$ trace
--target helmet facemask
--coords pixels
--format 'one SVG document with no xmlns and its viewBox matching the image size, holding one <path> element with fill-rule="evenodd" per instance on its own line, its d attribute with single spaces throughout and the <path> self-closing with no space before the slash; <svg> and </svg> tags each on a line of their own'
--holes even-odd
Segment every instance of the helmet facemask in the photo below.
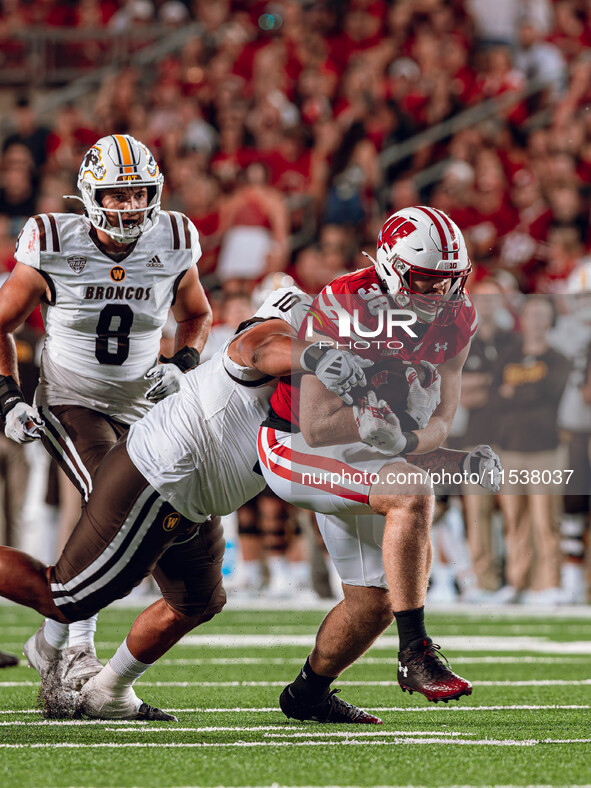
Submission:
<svg viewBox="0 0 591 788">
<path fill-rule="evenodd" d="M 402 309 L 409 309 L 415 313 L 419 322 L 428 324 L 447 325 L 454 321 L 462 305 L 466 280 L 470 272 L 463 271 L 458 273 L 443 272 L 412 267 L 400 258 L 396 258 L 392 267 L 398 281 L 393 281 L 395 289 L 388 287 L 389 282 L 380 277 L 380 281 L 397 306 Z M 450 279 L 450 285 L 446 292 L 439 293 L 432 290 L 426 293 L 421 292 L 415 283 L 418 278 L 422 280 L 431 278 L 439 280 Z"/>
<path fill-rule="evenodd" d="M 118 243 L 123 244 L 133 243 L 142 235 L 154 229 L 159 220 L 162 190 L 164 179 L 152 154 L 143 144 L 129 135 L 116 134 L 101 139 L 87 152 L 81 165 L 78 180 L 82 203 L 93 227 L 105 233 Z M 114 189 L 147 187 L 148 193 L 148 204 L 145 208 L 107 209 L 102 205 L 101 191 Z M 140 215 L 141 219 L 133 225 L 125 224 L 125 217 L 130 214 Z M 116 223 L 112 225 L 106 214 L 115 215 Z"/>
<path fill-rule="evenodd" d="M 154 229 L 159 219 L 162 183 L 155 187 L 154 185 L 136 181 L 126 184 L 120 188 L 130 187 L 135 188 L 146 186 L 148 190 L 148 203 L 145 208 L 123 209 L 105 208 L 102 204 L 102 192 L 118 186 L 104 186 L 97 187 L 84 180 L 80 185 L 82 200 L 90 221 L 93 226 L 105 233 L 118 243 L 123 244 L 134 243 L 142 234 L 146 234 Z M 130 214 L 144 216 L 139 221 L 132 225 L 125 225 L 125 217 Z M 107 215 L 116 215 L 117 221 L 116 225 L 111 224 Z"/>
</svg>

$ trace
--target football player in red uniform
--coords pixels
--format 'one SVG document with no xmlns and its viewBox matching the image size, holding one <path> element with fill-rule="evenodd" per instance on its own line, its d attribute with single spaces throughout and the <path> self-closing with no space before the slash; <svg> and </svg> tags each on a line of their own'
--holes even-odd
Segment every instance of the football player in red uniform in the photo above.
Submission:
<svg viewBox="0 0 591 788">
<path fill-rule="evenodd" d="M 318 385 L 312 375 L 282 380 L 271 400 L 271 411 L 259 434 L 259 460 L 268 485 L 285 500 L 316 511 L 325 542 L 343 582 L 344 598 L 326 617 L 318 633 L 314 648 L 299 676 L 283 692 L 279 701 L 286 716 L 301 720 L 336 721 L 336 699 L 329 687 L 336 677 L 366 651 L 376 638 L 396 619 L 400 642 L 398 680 L 403 690 L 420 692 L 433 701 L 456 699 L 473 691 L 470 683 L 452 672 L 425 631 L 424 609 L 431 557 L 430 531 L 434 502 L 432 485 L 420 457 L 437 449 L 445 441 L 458 404 L 461 371 L 477 326 L 477 317 L 464 285 L 472 268 L 461 231 L 442 211 L 420 206 L 402 210 L 389 217 L 379 233 L 375 266 L 336 278 L 320 293 L 310 309 L 308 331 L 328 346 L 350 347 L 375 363 L 391 358 L 409 362 L 407 376 L 409 385 L 405 411 L 397 414 L 371 390 L 350 406 Z M 490 450 L 475 453 L 463 470 L 493 476 L 498 464 Z M 378 719 L 352 706 L 348 722 L 379 723 Z M 417 381 L 416 364 L 432 371 L 423 386 Z M 320 350 L 308 350 L 311 370 Z"/>
</svg>

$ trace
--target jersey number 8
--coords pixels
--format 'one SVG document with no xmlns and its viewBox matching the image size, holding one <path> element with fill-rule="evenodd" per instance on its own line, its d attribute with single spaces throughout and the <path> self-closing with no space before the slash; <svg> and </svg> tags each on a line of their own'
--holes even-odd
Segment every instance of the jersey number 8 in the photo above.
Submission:
<svg viewBox="0 0 591 788">
<path fill-rule="evenodd" d="M 95 355 L 100 364 L 115 365 L 122 365 L 128 357 L 130 341 L 129 336 L 134 318 L 133 310 L 127 305 L 109 304 L 102 309 L 96 329 L 97 335 L 95 349 Z M 116 340 L 116 346 L 113 342 L 109 340 Z"/>
</svg>

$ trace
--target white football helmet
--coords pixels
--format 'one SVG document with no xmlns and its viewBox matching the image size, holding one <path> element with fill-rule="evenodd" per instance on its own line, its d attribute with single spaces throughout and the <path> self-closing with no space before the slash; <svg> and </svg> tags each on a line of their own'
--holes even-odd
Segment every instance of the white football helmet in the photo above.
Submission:
<svg viewBox="0 0 591 788">
<path fill-rule="evenodd" d="M 85 154 L 79 171 L 77 184 L 82 196 L 82 201 L 91 224 L 96 228 L 106 233 L 119 243 L 131 243 L 141 235 L 154 229 L 159 220 L 163 183 L 164 179 L 153 156 L 146 146 L 129 135 L 116 134 L 99 139 Z M 100 190 L 123 186 L 130 187 L 148 187 L 148 208 L 135 210 L 134 213 L 143 212 L 143 220 L 132 226 L 124 226 L 124 210 L 109 210 L 110 214 L 117 213 L 118 223 L 116 227 L 110 224 L 100 198 Z"/>
<path fill-rule="evenodd" d="M 447 324 L 453 321 L 464 300 L 463 295 L 466 280 L 471 271 L 471 264 L 462 233 L 454 222 L 440 210 L 423 206 L 415 206 L 393 213 L 383 225 L 378 237 L 376 258 L 373 262 L 378 276 L 385 290 L 393 299 L 398 307 L 414 311 L 419 321 L 425 323 Z M 435 293 L 421 294 L 414 288 L 414 279 L 428 276 L 451 279 L 450 286 L 447 292 L 441 295 Z"/>
</svg>

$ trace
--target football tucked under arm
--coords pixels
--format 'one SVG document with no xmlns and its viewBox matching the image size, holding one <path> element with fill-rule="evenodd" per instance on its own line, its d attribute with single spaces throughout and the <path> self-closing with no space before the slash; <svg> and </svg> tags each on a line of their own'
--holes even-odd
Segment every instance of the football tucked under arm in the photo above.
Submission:
<svg viewBox="0 0 591 788">
<path fill-rule="evenodd" d="M 394 414 L 398 417 L 402 430 L 406 432 L 422 429 L 427 423 L 439 400 L 439 377 L 435 368 L 432 364 L 407 362 L 394 358 L 390 358 L 374 364 L 366 373 L 367 383 L 366 387 L 357 387 L 353 392 L 353 399 L 357 404 L 370 391 L 374 391 L 378 399 L 386 402 Z"/>
</svg>

